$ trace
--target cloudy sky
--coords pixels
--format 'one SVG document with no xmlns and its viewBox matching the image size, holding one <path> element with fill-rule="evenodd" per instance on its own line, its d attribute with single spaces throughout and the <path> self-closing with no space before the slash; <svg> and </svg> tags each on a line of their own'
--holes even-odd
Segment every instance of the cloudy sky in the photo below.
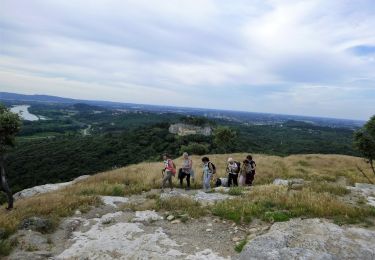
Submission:
<svg viewBox="0 0 375 260">
<path fill-rule="evenodd" d="M 367 119 L 375 113 L 375 0 L 311 0 L 307 1 L 283 0 L 246 0 L 242 1 L 180 0 L 172 1 L 82 0 L 0 0 L 0 91 L 33 94 L 45 94 L 84 99 L 106 100 L 137 103 L 158 104 L 291 114 L 360 119 Z"/>
</svg>

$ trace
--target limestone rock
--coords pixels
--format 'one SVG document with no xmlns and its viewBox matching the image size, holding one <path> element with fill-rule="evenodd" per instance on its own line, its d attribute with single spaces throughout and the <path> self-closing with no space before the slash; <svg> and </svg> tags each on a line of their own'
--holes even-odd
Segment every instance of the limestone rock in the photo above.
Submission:
<svg viewBox="0 0 375 260">
<path fill-rule="evenodd" d="M 131 221 L 136 222 L 149 222 L 156 221 L 164 219 L 154 211 L 147 210 L 145 211 L 136 211 L 135 215 L 136 215 L 134 219 Z"/>
<path fill-rule="evenodd" d="M 20 199 L 30 197 L 39 194 L 47 193 L 48 192 L 57 190 L 65 187 L 78 182 L 91 176 L 87 175 L 84 175 L 77 178 L 72 181 L 63 183 L 52 184 L 48 184 L 37 186 L 23 190 L 14 194 L 13 196 L 15 200 L 19 200 Z"/>
<path fill-rule="evenodd" d="M 289 182 L 288 180 L 282 179 L 277 178 L 277 180 L 276 178 L 273 182 L 274 185 L 279 185 L 288 186 Z"/>
<path fill-rule="evenodd" d="M 202 191 L 198 191 L 195 195 L 189 195 L 185 193 L 185 191 L 178 189 L 172 191 L 163 193 L 160 195 L 160 199 L 163 200 L 174 199 L 179 197 L 186 198 L 190 198 L 201 203 L 206 205 L 209 204 L 214 204 L 215 202 L 233 198 L 236 196 L 231 196 L 227 194 L 215 193 L 206 193 Z"/>
<path fill-rule="evenodd" d="M 169 215 L 167 218 L 168 221 L 171 221 L 176 218 L 172 215 Z"/>
<path fill-rule="evenodd" d="M 255 238 L 246 245 L 240 256 L 241 260 L 254 259 L 271 259 L 275 260 L 282 259 L 374 259 L 375 253 L 375 231 L 368 230 L 360 228 L 353 228 L 341 227 L 331 223 L 326 220 L 316 219 L 310 219 L 302 220 L 297 218 L 287 222 L 277 223 L 273 225 L 268 233 Z"/>
<path fill-rule="evenodd" d="M 302 179 L 279 179 L 279 178 L 274 180 L 273 184 L 276 185 L 288 186 L 289 189 L 298 190 L 302 189 L 305 183 L 306 182 Z"/>
<path fill-rule="evenodd" d="M 355 187 L 347 187 L 351 190 L 357 192 L 363 196 L 367 199 L 367 203 L 372 206 L 375 207 L 375 185 L 371 184 L 361 183 L 357 183 L 356 182 Z"/>
</svg>

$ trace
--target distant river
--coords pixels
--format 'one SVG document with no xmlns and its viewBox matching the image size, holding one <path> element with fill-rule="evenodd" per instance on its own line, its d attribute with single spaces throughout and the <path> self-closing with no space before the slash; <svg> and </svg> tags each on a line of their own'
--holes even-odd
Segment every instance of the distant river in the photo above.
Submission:
<svg viewBox="0 0 375 260">
<path fill-rule="evenodd" d="M 30 121 L 35 121 L 39 120 L 38 116 L 37 116 L 33 114 L 29 113 L 28 108 L 31 106 L 27 105 L 18 105 L 20 106 L 15 106 L 10 109 L 12 111 L 10 112 L 16 113 L 20 115 L 22 119 Z"/>
</svg>

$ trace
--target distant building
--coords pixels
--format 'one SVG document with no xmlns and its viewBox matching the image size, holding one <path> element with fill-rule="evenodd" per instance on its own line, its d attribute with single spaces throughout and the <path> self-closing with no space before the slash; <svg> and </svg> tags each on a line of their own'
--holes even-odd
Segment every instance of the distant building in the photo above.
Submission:
<svg viewBox="0 0 375 260">
<path fill-rule="evenodd" d="M 172 124 L 169 128 L 169 132 L 173 134 L 176 134 L 180 136 L 193 135 L 197 135 L 197 134 L 201 135 L 208 136 L 212 135 L 212 128 L 209 126 L 202 127 L 198 126 L 190 125 L 182 123 L 178 123 L 176 124 Z"/>
</svg>

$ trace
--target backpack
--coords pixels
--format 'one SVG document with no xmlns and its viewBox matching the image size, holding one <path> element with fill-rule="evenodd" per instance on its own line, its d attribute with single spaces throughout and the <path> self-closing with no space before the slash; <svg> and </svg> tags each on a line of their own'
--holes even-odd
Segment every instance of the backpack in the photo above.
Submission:
<svg viewBox="0 0 375 260">
<path fill-rule="evenodd" d="M 209 166 L 211 164 L 213 170 L 212 174 L 215 174 L 216 172 L 216 166 L 211 162 L 209 162 Z"/>
<path fill-rule="evenodd" d="M 235 173 L 239 173 L 241 168 L 241 163 L 236 161 L 235 162 L 237 166 L 237 168 L 235 172 Z"/>
</svg>

